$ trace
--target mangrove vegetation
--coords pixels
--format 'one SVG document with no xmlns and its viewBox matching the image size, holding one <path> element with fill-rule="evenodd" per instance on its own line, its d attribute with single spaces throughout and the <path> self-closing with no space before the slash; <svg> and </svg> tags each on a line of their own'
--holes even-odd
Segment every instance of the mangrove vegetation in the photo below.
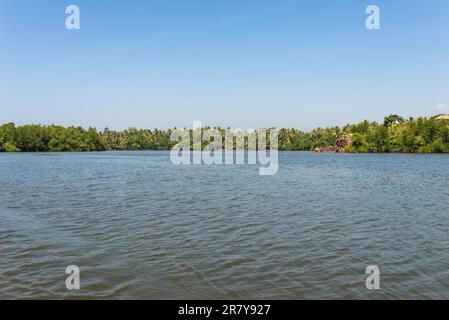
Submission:
<svg viewBox="0 0 449 320">
<path fill-rule="evenodd" d="M 344 147 L 344 152 L 358 152 L 362 153 L 375 152 L 385 153 L 389 152 L 408 153 L 449 153 L 449 117 L 440 115 L 432 118 L 404 118 L 397 115 L 390 115 L 381 123 L 366 121 L 356 124 L 349 124 L 343 127 L 318 128 L 308 132 L 292 128 L 279 129 L 279 151 L 303 151 L 332 146 L 343 136 L 350 137 L 350 143 Z M 17 126 L 13 123 L 7 123 L 0 126 L 0 152 L 71 152 L 94 151 L 123 150 L 170 150 L 176 142 L 170 140 L 171 130 L 154 130 L 130 128 L 123 131 L 115 131 L 106 128 L 102 131 L 98 131 L 94 128 L 85 129 L 81 127 L 65 127 L 54 125 L 29 125 Z"/>
</svg>

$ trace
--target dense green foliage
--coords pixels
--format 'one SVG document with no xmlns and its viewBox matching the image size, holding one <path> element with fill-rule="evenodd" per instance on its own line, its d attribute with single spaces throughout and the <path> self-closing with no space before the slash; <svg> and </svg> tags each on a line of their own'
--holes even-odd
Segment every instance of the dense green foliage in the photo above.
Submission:
<svg viewBox="0 0 449 320">
<path fill-rule="evenodd" d="M 347 152 L 392 152 L 423 153 L 449 153 L 449 121 L 420 118 L 416 119 L 412 118 L 406 119 L 396 115 L 392 115 L 385 118 L 383 123 L 364 121 L 360 123 L 343 127 L 320 128 L 305 132 L 295 129 L 279 129 L 279 149 L 287 151 L 296 150 L 309 150 L 319 147 L 331 146 L 335 144 L 336 139 L 344 135 L 350 135 L 352 139 L 352 144 L 346 147 Z M 33 125 L 15 126 L 12 122 L 0 126 L 0 152 L 30 152 L 39 151 L 43 152 L 125 150 L 170 150 L 175 143 L 170 140 L 171 130 L 140 130 L 133 128 L 122 131 L 113 131 L 106 128 L 102 133 L 92 128 L 86 130 L 80 127 L 70 127 Z"/>
<path fill-rule="evenodd" d="M 29 152 L 44 151 L 56 152 L 65 151 L 102 151 L 107 149 L 101 135 L 93 128 L 86 130 L 80 127 L 72 127 L 66 128 L 59 126 L 54 126 L 28 125 L 17 127 L 12 123 L 8 123 L 0 126 L 0 151 L 14 152 L 19 151 Z"/>
<path fill-rule="evenodd" d="M 313 130 L 309 132 L 305 132 L 295 129 L 279 129 L 279 150 L 288 151 L 296 151 L 311 150 L 318 147 L 322 147 L 334 145 L 337 138 L 344 134 L 344 131 L 338 127 L 334 127 L 330 128 L 318 128 Z"/>
<path fill-rule="evenodd" d="M 130 128 L 124 131 L 111 131 L 107 127 L 101 135 L 105 145 L 108 150 L 170 150 L 175 143 L 170 140 L 170 130 L 163 131 L 156 129 L 154 131 L 141 129 Z"/>
<path fill-rule="evenodd" d="M 388 152 L 411 153 L 449 153 L 449 122 L 446 120 L 436 120 L 424 118 L 412 119 L 414 118 L 406 119 L 396 116 L 386 117 L 383 124 L 372 123 L 365 121 L 357 125 L 349 126 L 346 130 L 353 134 L 353 140 L 351 145 L 346 150 L 350 152 Z"/>
</svg>

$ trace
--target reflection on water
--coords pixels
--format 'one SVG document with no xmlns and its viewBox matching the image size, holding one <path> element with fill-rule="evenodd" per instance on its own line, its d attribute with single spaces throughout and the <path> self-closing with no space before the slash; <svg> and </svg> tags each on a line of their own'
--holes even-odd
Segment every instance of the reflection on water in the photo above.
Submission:
<svg viewBox="0 0 449 320">
<path fill-rule="evenodd" d="M 278 175 L 261 177 L 256 166 L 173 166 L 166 152 L 113 152 L 108 153 L 61 154 L 51 156 L 39 154 L 0 154 L 0 298 L 48 298 L 219 299 L 260 298 L 283 299 L 322 298 L 449 298 L 449 155 L 371 155 L 294 153 L 281 153 Z M 75 292 L 65 289 L 65 268 L 72 263 L 81 267 L 81 290 Z M 381 271 L 381 291 L 368 291 L 365 286 L 365 267 L 377 264 Z"/>
</svg>

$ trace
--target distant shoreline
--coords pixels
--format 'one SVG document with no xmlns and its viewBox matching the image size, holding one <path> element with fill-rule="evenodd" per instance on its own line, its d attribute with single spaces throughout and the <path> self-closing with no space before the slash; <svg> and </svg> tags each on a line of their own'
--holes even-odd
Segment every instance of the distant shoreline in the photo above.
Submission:
<svg viewBox="0 0 449 320">
<path fill-rule="evenodd" d="M 31 151 L 9 152 L 0 152 L 0 156 L 3 155 L 20 155 L 24 154 L 33 155 L 38 155 L 38 154 L 51 156 L 53 155 L 88 154 L 96 154 L 119 153 L 137 153 L 152 152 L 169 153 L 171 150 L 152 150 L 114 150 L 92 151 Z M 315 152 L 312 150 L 279 150 L 278 153 L 304 153 L 320 155 L 387 155 L 440 155 L 444 156 L 449 155 L 449 152 L 423 153 L 425 152 L 340 152 Z"/>
<path fill-rule="evenodd" d="M 312 151 L 328 153 L 449 153 L 449 115 L 440 115 L 430 118 L 404 118 L 397 115 L 391 115 L 385 118 L 383 123 L 364 121 L 357 124 L 349 124 L 343 127 L 318 128 L 308 132 L 292 128 L 278 129 L 278 151 Z M 107 151 L 170 151 L 177 142 L 169 139 L 173 129 L 163 130 L 155 130 L 130 128 L 123 131 L 115 131 L 107 129 L 100 131 L 94 128 L 83 129 L 82 127 L 66 127 L 55 125 L 46 126 L 40 125 L 29 125 L 17 126 L 13 123 L 7 123 L 0 126 L 0 152 L 84 152 Z M 225 129 L 217 127 L 216 129 L 224 131 Z"/>
</svg>

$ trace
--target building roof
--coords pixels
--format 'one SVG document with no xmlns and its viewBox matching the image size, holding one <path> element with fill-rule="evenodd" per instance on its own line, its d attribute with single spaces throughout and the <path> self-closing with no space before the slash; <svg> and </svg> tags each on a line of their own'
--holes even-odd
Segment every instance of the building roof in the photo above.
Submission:
<svg viewBox="0 0 449 320">
<path fill-rule="evenodd" d="M 449 114 L 440 114 L 438 115 L 437 115 L 431 118 L 434 120 L 449 120 Z"/>
</svg>

